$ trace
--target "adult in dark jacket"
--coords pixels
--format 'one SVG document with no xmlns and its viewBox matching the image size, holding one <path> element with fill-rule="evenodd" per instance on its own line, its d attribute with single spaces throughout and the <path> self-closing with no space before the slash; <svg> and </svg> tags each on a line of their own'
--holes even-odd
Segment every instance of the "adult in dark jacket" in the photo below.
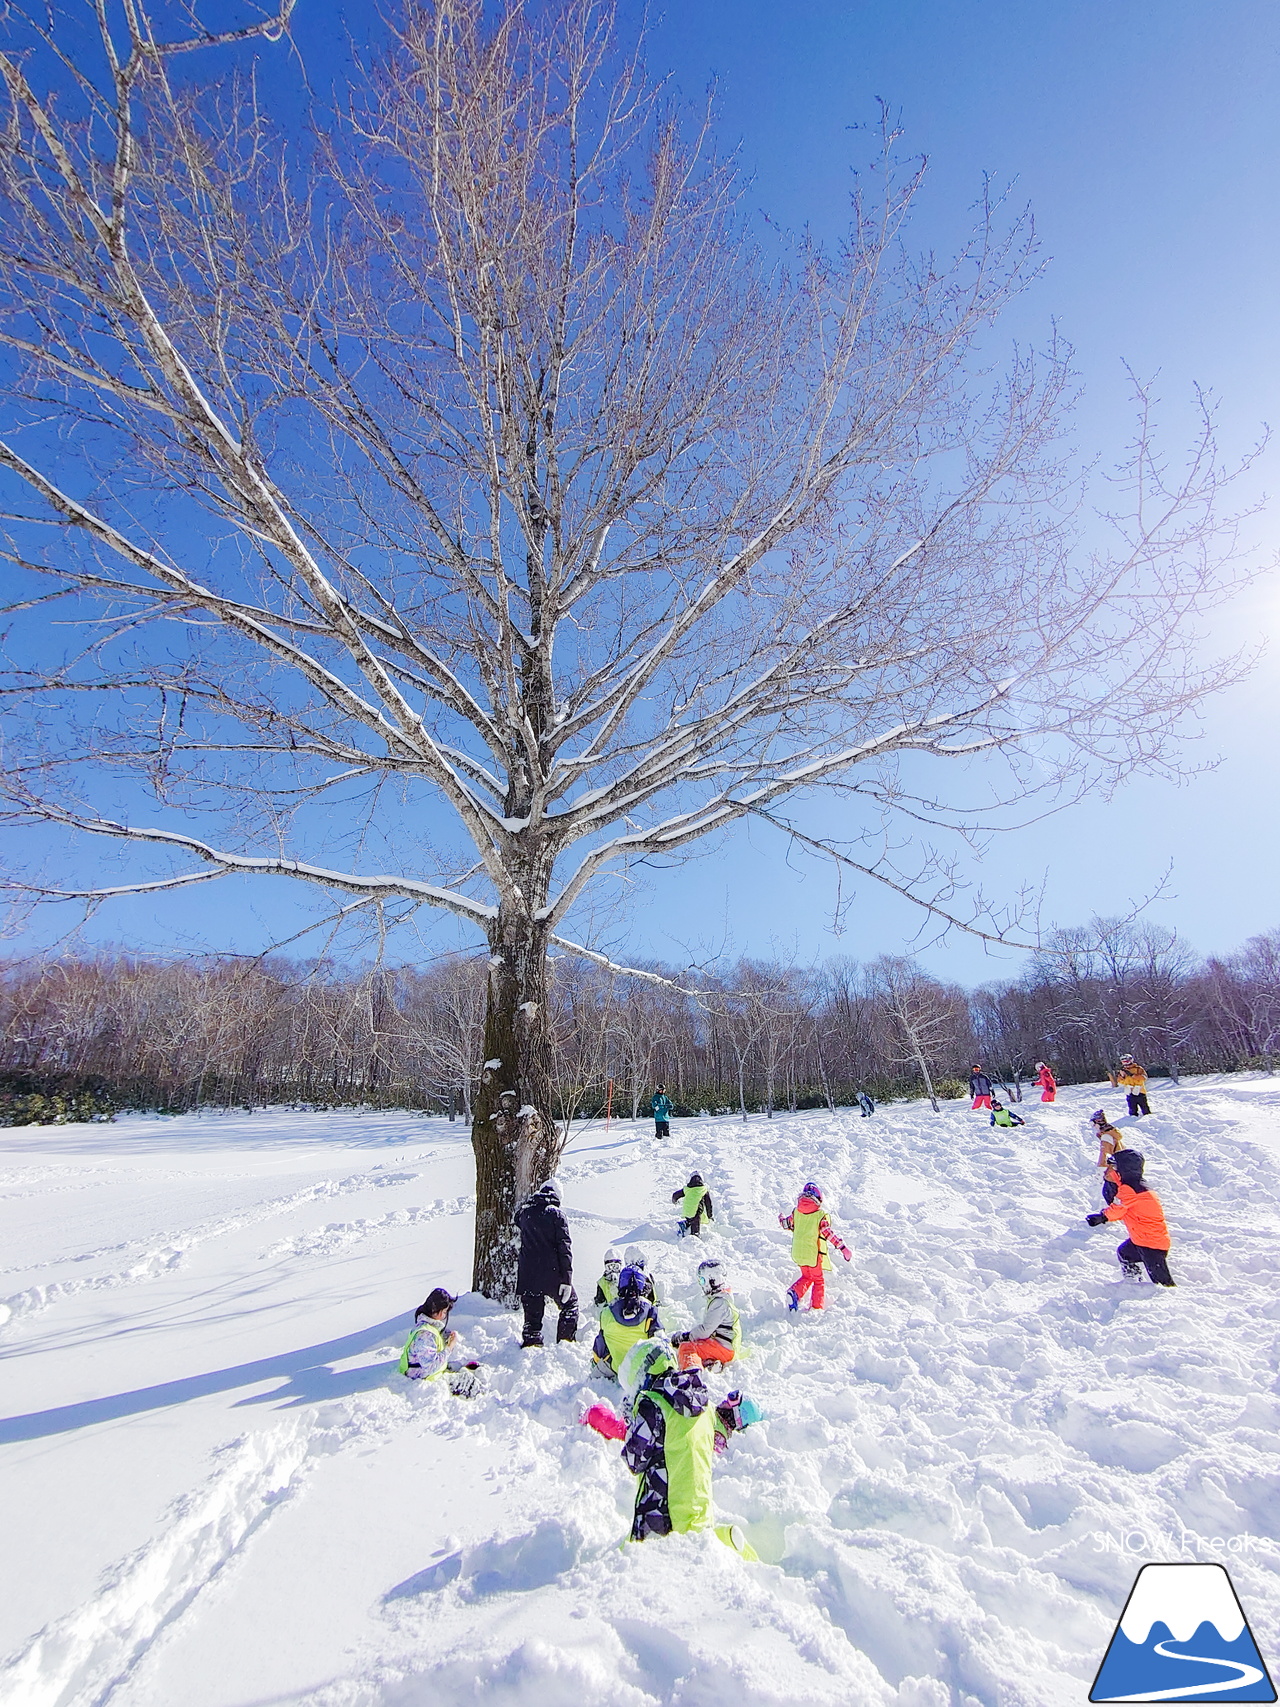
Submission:
<svg viewBox="0 0 1280 1707">
<path fill-rule="evenodd" d="M 514 1218 L 520 1233 L 517 1286 L 524 1312 L 522 1347 L 541 1347 L 546 1299 L 551 1298 L 558 1307 L 557 1342 L 575 1341 L 578 1327 L 578 1299 L 572 1283 L 572 1253 L 568 1224 L 560 1205 L 560 1193 L 555 1181 L 549 1181 L 523 1203 Z"/>
<path fill-rule="evenodd" d="M 969 1083 L 970 1093 L 973 1099 L 972 1106 L 974 1110 L 985 1109 L 992 1110 L 992 1085 L 989 1076 L 984 1073 L 980 1065 L 976 1064 L 972 1067 Z"/>
</svg>

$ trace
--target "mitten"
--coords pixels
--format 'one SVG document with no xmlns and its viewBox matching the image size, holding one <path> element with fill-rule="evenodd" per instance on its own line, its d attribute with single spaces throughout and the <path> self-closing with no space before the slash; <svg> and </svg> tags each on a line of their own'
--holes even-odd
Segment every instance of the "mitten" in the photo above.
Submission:
<svg viewBox="0 0 1280 1707">
<path fill-rule="evenodd" d="M 851 1260 L 851 1252 L 847 1249 L 843 1249 L 842 1254 L 845 1261 L 848 1262 Z"/>
<path fill-rule="evenodd" d="M 558 1297 L 561 1304 L 568 1304 L 572 1295 L 572 1287 L 571 1283 L 564 1283 L 559 1289 Z"/>
<path fill-rule="evenodd" d="M 1094 1213 L 1086 1216 L 1085 1219 L 1087 1224 L 1095 1227 L 1103 1224 L 1107 1218 L 1105 1214 L 1101 1213 Z"/>
<path fill-rule="evenodd" d="M 606 1405 L 601 1402 L 592 1405 L 580 1419 L 580 1424 L 589 1427 L 607 1439 L 624 1440 L 628 1432 L 625 1423 Z"/>
</svg>

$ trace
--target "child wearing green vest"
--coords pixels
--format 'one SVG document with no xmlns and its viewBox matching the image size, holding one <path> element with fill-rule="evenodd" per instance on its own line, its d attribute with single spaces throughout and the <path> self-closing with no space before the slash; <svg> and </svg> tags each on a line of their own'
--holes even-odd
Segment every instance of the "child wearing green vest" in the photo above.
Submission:
<svg viewBox="0 0 1280 1707">
<path fill-rule="evenodd" d="M 825 1302 L 825 1272 L 831 1265 L 827 1246 L 832 1243 L 848 1262 L 851 1254 L 836 1234 L 822 1207 L 822 1192 L 814 1182 L 807 1182 L 800 1193 L 795 1210 L 789 1214 L 779 1216 L 780 1225 L 793 1232 L 792 1255 L 800 1270 L 799 1276 L 787 1292 L 788 1310 L 797 1311 L 806 1292 L 811 1291 L 811 1309 L 822 1310 Z"/>
<path fill-rule="evenodd" d="M 694 1172 L 684 1188 L 679 1188 L 672 1193 L 672 1203 L 680 1203 L 682 1217 L 677 1230 L 680 1235 L 687 1233 L 700 1237 L 701 1222 L 704 1215 L 708 1220 L 715 1219 L 711 1198 L 700 1173 Z"/>
<path fill-rule="evenodd" d="M 597 1310 L 611 1303 L 616 1299 L 619 1277 L 624 1264 L 616 1251 L 611 1248 L 605 1252 L 603 1272 L 597 1284 L 594 1301 Z"/>
<path fill-rule="evenodd" d="M 593 1345 L 593 1372 L 614 1378 L 628 1352 L 641 1340 L 649 1338 L 662 1330 L 656 1309 L 644 1292 L 645 1275 L 635 1268 L 627 1267 L 620 1272 L 616 1298 L 600 1310 L 600 1330 Z"/>
<path fill-rule="evenodd" d="M 703 1321 L 697 1329 L 672 1335 L 672 1342 L 677 1348 L 678 1367 L 685 1370 L 696 1358 L 704 1366 L 709 1363 L 727 1364 L 735 1358 L 741 1346 L 741 1332 L 739 1315 L 723 1264 L 715 1257 L 698 1264 L 697 1277 L 706 1301 Z"/>
<path fill-rule="evenodd" d="M 631 1351 L 622 1372 L 628 1395 L 628 1428 L 621 1452 L 628 1469 L 639 1479 L 631 1533 L 631 1540 L 708 1529 L 713 1525 L 711 1481 L 715 1450 L 715 1413 L 699 1368 L 678 1371 L 669 1347 L 661 1341 Z"/>
<path fill-rule="evenodd" d="M 1025 1121 L 1002 1104 L 999 1100 L 993 1099 L 992 1110 L 989 1120 L 989 1124 L 996 1127 L 1011 1128 L 1025 1125 Z"/>
<path fill-rule="evenodd" d="M 415 1323 L 402 1351 L 398 1366 L 399 1373 L 411 1380 L 434 1380 L 443 1372 L 447 1372 L 449 1389 L 458 1397 L 473 1397 L 481 1390 L 483 1381 L 478 1363 L 457 1364 L 448 1362 L 448 1353 L 457 1345 L 458 1335 L 447 1327 L 449 1315 L 456 1300 L 445 1288 L 435 1288 L 415 1313 Z"/>
</svg>

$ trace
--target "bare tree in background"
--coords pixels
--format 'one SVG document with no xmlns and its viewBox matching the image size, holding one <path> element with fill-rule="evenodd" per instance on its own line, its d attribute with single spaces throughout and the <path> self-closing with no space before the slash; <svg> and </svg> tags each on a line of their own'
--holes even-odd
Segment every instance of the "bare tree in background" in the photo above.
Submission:
<svg viewBox="0 0 1280 1707">
<path fill-rule="evenodd" d="M 880 1002 L 887 1033 L 883 1050 L 890 1060 L 916 1065 L 935 1114 L 941 1111 L 935 1088 L 935 1076 L 941 1066 L 955 1063 L 957 1048 L 968 1027 L 968 1004 L 963 992 L 926 975 L 907 957 L 881 956 L 867 968 L 868 985 Z"/>
<path fill-rule="evenodd" d="M 1072 485 L 1055 443 L 1070 382 L 1063 353 L 1016 354 L 993 383 L 991 324 L 1038 272 L 1032 228 L 986 205 L 954 261 L 911 254 L 904 237 L 921 170 L 898 164 L 896 134 L 854 194 L 847 237 L 831 248 L 754 237 L 736 174 L 715 152 L 709 121 L 675 113 L 605 0 L 403 0 L 337 112 L 291 143 L 268 115 L 303 98 L 282 11 L 223 33 L 192 25 L 185 6 L 7 14 L 6 119 L 0 134 L 0 337 L 12 616 L 7 785 L 11 819 L 179 858 L 42 890 L 91 902 L 245 873 L 313 884 L 386 931 L 423 907 L 444 909 L 488 944 L 487 1017 L 472 1129 L 477 1163 L 476 1287 L 510 1300 L 516 1198 L 557 1160 L 546 966 L 550 945 L 597 952 L 566 934 L 593 886 L 755 815 L 789 831 L 815 789 L 843 789 L 857 842 L 811 844 L 941 910 L 955 883 L 923 857 L 914 886 L 893 863 L 890 822 L 984 828 L 1006 807 L 1167 764 L 1176 719 L 1223 675 L 1198 666 L 1190 620 L 1213 598 L 1230 545 L 1214 515 L 1222 478 L 1208 421 L 1183 470 L 1155 455 L 1141 394 L 1139 430 L 1116 487 L 1113 549 L 1075 549 Z M 979 753 L 1001 756 L 972 811 L 942 777 Z M 515 1123 L 497 1118 L 504 1089 L 527 1111 Z"/>
</svg>

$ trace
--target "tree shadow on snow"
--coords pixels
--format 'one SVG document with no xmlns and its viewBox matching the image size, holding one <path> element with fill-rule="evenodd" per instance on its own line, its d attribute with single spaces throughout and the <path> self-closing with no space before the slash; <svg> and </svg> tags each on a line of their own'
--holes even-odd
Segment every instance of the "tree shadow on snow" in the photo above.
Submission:
<svg viewBox="0 0 1280 1707">
<path fill-rule="evenodd" d="M 341 1397 L 385 1384 L 395 1367 L 386 1362 L 338 1372 L 327 1366 L 370 1351 L 406 1333 L 407 1318 L 402 1313 L 381 1323 L 329 1341 L 207 1373 L 182 1378 L 120 1394 L 0 1419 L 0 1444 L 40 1439 L 156 1410 L 273 1379 L 283 1380 L 285 1386 L 238 1401 L 239 1405 L 270 1404 L 302 1405 Z"/>
</svg>

